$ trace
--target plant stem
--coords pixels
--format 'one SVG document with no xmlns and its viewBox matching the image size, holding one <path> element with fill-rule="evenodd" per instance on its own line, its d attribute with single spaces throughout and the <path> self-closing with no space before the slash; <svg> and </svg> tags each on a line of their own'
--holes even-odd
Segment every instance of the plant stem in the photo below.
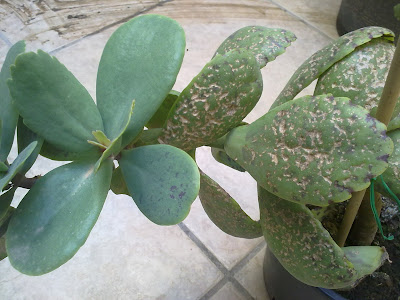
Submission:
<svg viewBox="0 0 400 300">
<path fill-rule="evenodd" d="M 377 110 L 376 118 L 387 126 L 391 118 L 400 93 L 400 39 L 397 43 L 396 49 L 393 57 L 389 71 Z M 341 247 L 343 247 L 352 226 L 365 193 L 365 189 L 364 191 L 354 193 L 346 209 L 345 214 L 336 239 L 337 244 Z M 360 213 L 359 217 L 360 219 L 369 218 L 365 214 Z M 378 200 L 377 206 L 382 205 Z"/>
</svg>

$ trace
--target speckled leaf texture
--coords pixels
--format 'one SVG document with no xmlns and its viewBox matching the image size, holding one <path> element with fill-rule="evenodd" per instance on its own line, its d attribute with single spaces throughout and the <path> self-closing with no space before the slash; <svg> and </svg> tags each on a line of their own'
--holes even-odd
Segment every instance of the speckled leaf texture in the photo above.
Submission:
<svg viewBox="0 0 400 300">
<path fill-rule="evenodd" d="M 218 227 L 227 234 L 237 237 L 250 239 L 262 236 L 261 226 L 260 226 L 259 222 L 253 220 L 243 211 L 239 205 L 220 185 L 205 174 L 206 173 L 201 172 L 201 181 L 199 197 L 203 207 L 208 216 L 213 222 Z"/>
<path fill-rule="evenodd" d="M 318 80 L 314 94 L 318 95 L 330 93 L 337 97 L 346 97 L 350 98 L 352 102 L 365 108 L 369 111 L 372 116 L 375 116 L 377 108 L 383 89 L 395 48 L 392 42 L 384 38 L 377 38 L 357 48 L 350 54 L 330 67 Z M 398 116 L 400 109 L 398 104 L 393 112 L 393 116 Z"/>
<path fill-rule="evenodd" d="M 282 104 L 295 98 L 295 96 L 327 70 L 334 64 L 352 52 L 358 47 L 370 41 L 375 38 L 384 37 L 393 40 L 394 33 L 387 29 L 379 27 L 365 27 L 346 34 L 342 36 L 314 54 L 302 64 L 292 76 L 287 84 L 271 107 L 274 108 Z"/>
<path fill-rule="evenodd" d="M 151 145 L 139 147 L 129 150 L 122 151 L 122 156 L 119 162 L 129 193 L 143 214 L 151 221 L 159 225 L 173 225 L 183 221 L 188 214 L 190 210 L 191 205 L 197 196 L 200 188 L 200 176 L 198 168 L 193 159 L 185 152 L 169 145 Z"/>
<path fill-rule="evenodd" d="M 187 151 L 210 143 L 220 137 L 239 124 L 254 107 L 261 96 L 263 82 L 257 61 L 250 52 L 231 51 L 225 55 L 218 55 L 207 64 L 203 69 L 182 92 L 179 96 L 167 119 L 165 127 L 159 139 L 161 143 L 169 144 Z"/>
<path fill-rule="evenodd" d="M 234 129 L 228 136 L 225 146 L 226 153 L 248 171 L 263 188 L 286 200 L 320 206 L 326 206 L 330 203 L 343 201 L 350 198 L 352 192 L 362 190 L 369 186 L 370 179 L 384 172 L 388 165 L 387 160 L 393 149 L 393 143 L 386 135 L 386 127 L 368 114 L 368 111 L 359 106 L 352 105 L 348 98 L 335 98 L 329 94 L 314 97 L 308 96 L 288 102 L 273 110 L 251 124 Z"/>
<path fill-rule="evenodd" d="M 287 201 L 280 198 L 259 187 L 260 220 L 264 236 L 268 246 L 286 270 L 299 280 L 309 285 L 332 289 L 352 287 L 360 279 L 376 270 L 388 257 L 383 247 L 372 246 L 341 248 L 334 242 L 329 233 L 313 215 L 311 211 L 304 205 Z"/>
<path fill-rule="evenodd" d="M 260 26 L 248 26 L 238 30 L 228 37 L 219 47 L 214 55 L 215 56 L 218 54 L 223 55 L 232 50 L 241 49 L 251 52 L 256 58 L 261 68 L 262 68 L 269 62 L 274 60 L 278 56 L 284 53 L 286 48 L 297 39 L 295 35 L 289 31 L 283 29 L 273 28 L 268 28 Z"/>
</svg>

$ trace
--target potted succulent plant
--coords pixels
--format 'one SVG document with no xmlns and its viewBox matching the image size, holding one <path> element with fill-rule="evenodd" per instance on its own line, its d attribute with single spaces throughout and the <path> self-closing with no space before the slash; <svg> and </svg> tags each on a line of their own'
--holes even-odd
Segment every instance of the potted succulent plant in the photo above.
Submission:
<svg viewBox="0 0 400 300">
<path fill-rule="evenodd" d="M 385 88 L 391 96 L 379 101 L 394 50 L 392 31 L 376 27 L 362 29 L 342 37 L 315 54 L 298 69 L 280 95 L 269 112 L 251 124 L 241 122 L 254 107 L 262 94 L 262 78 L 260 69 L 279 55 L 297 38 L 289 31 L 255 26 L 244 27 L 226 39 L 200 73 L 181 92 L 171 91 L 183 58 L 185 43 L 183 29 L 174 21 L 163 16 L 147 15 L 135 18 L 121 26 L 107 42 L 99 66 L 97 78 L 97 105 L 93 102 L 86 90 L 64 66 L 44 52 L 23 53 L 22 44 L 18 44 L 11 49 L 2 71 L 2 90 L 7 108 L 1 115 L 2 126 L 0 182 L 2 186 L 0 220 L 3 247 L 13 266 L 24 274 L 39 275 L 52 271 L 71 258 L 85 241 L 98 216 L 110 188 L 115 192 L 131 195 L 140 210 L 152 221 L 161 225 L 176 224 L 185 218 L 198 192 L 204 208 L 211 220 L 226 233 L 239 237 L 252 238 L 264 235 L 270 249 L 286 270 L 305 284 L 332 289 L 352 287 L 366 275 L 376 270 L 388 257 L 384 248 L 375 246 L 343 247 L 349 229 L 365 190 L 381 173 L 395 193 L 399 192 L 396 159 L 400 118 L 397 104 L 398 85 L 390 82 Z M 196 167 L 195 148 L 209 145 L 216 160 L 237 170 L 249 172 L 259 185 L 260 222 L 252 220 L 218 184 Z M 50 172 L 39 179 L 28 180 L 24 175 L 39 153 L 51 159 L 73 161 Z M 336 238 L 337 244 L 320 222 L 339 205 L 350 198 L 350 204 Z M 15 188 L 29 186 L 33 180 L 33 186 L 16 210 L 9 207 Z M 21 152 L 11 165 L 6 161 L 17 124 Z M 316 95 L 294 99 L 298 93 L 317 78 Z M 385 192 L 380 184 L 375 184 L 376 189 Z"/>
</svg>

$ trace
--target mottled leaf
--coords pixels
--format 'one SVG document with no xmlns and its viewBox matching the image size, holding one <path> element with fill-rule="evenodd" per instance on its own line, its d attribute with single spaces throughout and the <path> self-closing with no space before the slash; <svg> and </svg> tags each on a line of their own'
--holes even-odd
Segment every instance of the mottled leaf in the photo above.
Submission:
<svg viewBox="0 0 400 300">
<path fill-rule="evenodd" d="M 253 220 L 243 211 L 239 205 L 220 185 L 201 171 L 201 180 L 199 196 L 203 207 L 208 216 L 214 224 L 227 234 L 237 237 L 250 239 L 262 236 L 261 226 L 260 226 L 259 222 Z"/>
<path fill-rule="evenodd" d="M 296 40 L 296 36 L 289 31 L 283 29 L 273 28 L 268 28 L 260 26 L 248 26 L 238 30 L 228 37 L 218 48 L 214 56 L 218 54 L 223 55 L 232 50 L 241 49 L 251 52 L 255 57 L 261 68 L 262 68 L 269 62 L 274 60 L 278 56 L 284 53 L 286 48 L 294 41 Z"/>
<path fill-rule="evenodd" d="M 341 248 L 336 244 L 328 233 L 305 205 L 299 204 L 284 200 L 259 187 L 260 220 L 264 236 L 269 247 L 278 260 L 287 271 L 299 280 L 309 285 L 332 289 L 353 287 L 362 277 L 372 273 L 389 257 L 383 247 L 372 246 Z"/>
<path fill-rule="evenodd" d="M 196 164 L 192 158 L 185 152 L 177 148 L 167 145 L 151 145 L 136 148 L 122 152 L 122 156 L 119 162 L 126 183 L 130 194 L 143 214 L 153 222 L 160 225 L 173 225 L 182 221 L 188 214 L 192 203 L 198 194 L 200 183 L 200 175 Z"/>
<path fill-rule="evenodd" d="M 2 122 L 2 126 L 0 128 L 0 163 L 6 160 L 11 149 L 13 143 L 15 131 L 17 124 L 18 116 L 18 112 L 12 103 L 8 87 L 6 81 L 11 77 L 10 72 L 10 67 L 14 62 L 17 56 L 25 51 L 25 41 L 19 41 L 11 47 L 7 54 L 0 73 L 0 121 Z"/>
<path fill-rule="evenodd" d="M 118 195 L 119 194 L 123 194 L 130 195 L 124 178 L 120 167 L 118 167 L 113 171 L 111 183 L 111 191 Z"/>
<path fill-rule="evenodd" d="M 115 139 L 124 127 L 127 120 L 126 112 L 130 107 L 133 99 L 137 102 L 134 113 L 128 128 L 124 135 L 122 146 L 126 146 L 135 138 L 161 105 L 174 84 L 183 59 L 185 47 L 185 40 L 184 31 L 177 22 L 164 16 L 154 15 L 144 15 L 134 18 L 121 26 L 112 34 L 105 47 L 100 61 L 97 79 L 97 103 L 104 121 L 105 133 L 110 140 Z"/>
<path fill-rule="evenodd" d="M 150 129 L 155 128 L 163 128 L 164 125 L 170 111 L 173 105 L 178 98 L 179 94 L 179 92 L 172 90 L 167 96 L 164 100 L 161 105 L 156 112 L 152 117 L 147 123 L 145 126 Z"/>
<path fill-rule="evenodd" d="M 314 54 L 303 63 L 292 76 L 276 100 L 270 108 L 274 108 L 282 104 L 295 98 L 295 96 L 327 70 L 335 63 L 342 59 L 349 54 L 354 51 L 354 49 L 370 41 L 375 38 L 384 37 L 393 40 L 394 33 L 387 29 L 379 27 L 366 27 L 353 31 L 342 36 Z"/>
<path fill-rule="evenodd" d="M 180 94 L 169 115 L 163 132 L 159 139 L 160 142 L 172 145 L 187 151 L 210 143 L 220 137 L 239 124 L 248 113 L 254 108 L 262 93 L 262 79 L 258 64 L 253 56 L 247 52 L 232 51 L 223 56 L 218 55 L 206 65 L 203 69 Z"/>
<path fill-rule="evenodd" d="M 250 125 L 238 127 L 229 134 L 225 146 L 226 153 L 248 171 L 262 187 L 282 198 L 287 200 L 321 206 L 325 206 L 332 202 L 339 202 L 350 198 L 352 192 L 363 190 L 369 186 L 370 179 L 384 172 L 388 165 L 387 160 L 393 149 L 393 142 L 386 136 L 385 125 L 370 116 L 367 111 L 359 106 L 352 105 L 347 98 L 335 98 L 329 95 L 322 95 L 315 97 L 308 96 L 288 102 L 268 113 Z"/>
<path fill-rule="evenodd" d="M 215 160 L 233 169 L 241 172 L 245 172 L 245 169 L 243 168 L 230 157 L 227 155 L 225 151 L 217 148 L 211 148 L 211 153 Z"/>
<path fill-rule="evenodd" d="M 56 269 L 71 258 L 85 242 L 99 215 L 107 195 L 110 185 L 112 170 L 112 161 L 108 159 L 107 163 L 103 163 L 98 172 L 94 172 L 94 162 L 74 162 L 55 169 L 39 179 L 20 203 L 11 219 L 6 236 L 6 246 L 10 261 L 13 267 L 22 273 L 29 275 L 41 275 Z"/>
<path fill-rule="evenodd" d="M 10 92 L 26 126 L 52 144 L 67 151 L 82 153 L 94 152 L 93 156 L 97 155 L 97 149 L 86 141 L 92 138 L 92 131 L 103 129 L 101 117 L 96 105 L 87 91 L 66 67 L 55 58 L 40 50 L 36 53 L 32 52 L 20 55 L 11 69 L 12 80 L 9 81 Z"/>
</svg>

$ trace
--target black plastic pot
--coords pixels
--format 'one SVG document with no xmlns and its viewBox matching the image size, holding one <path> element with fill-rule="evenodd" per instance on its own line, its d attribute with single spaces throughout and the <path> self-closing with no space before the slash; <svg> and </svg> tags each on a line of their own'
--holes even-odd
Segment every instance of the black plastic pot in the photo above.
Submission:
<svg viewBox="0 0 400 300">
<path fill-rule="evenodd" d="M 270 298 L 270 300 L 339 300 L 347 300 L 335 292 L 331 290 L 314 287 L 312 287 L 301 282 L 296 279 L 286 271 L 272 253 L 267 246 L 263 269 L 265 285 Z"/>
<path fill-rule="evenodd" d="M 381 26 L 392 30 L 398 36 L 400 32 L 400 22 L 394 16 L 394 12 L 393 7 L 400 2 L 397 0 L 342 0 L 337 19 L 337 24 L 336 24 L 339 35 L 342 35 L 348 32 L 367 26 Z"/>
</svg>

